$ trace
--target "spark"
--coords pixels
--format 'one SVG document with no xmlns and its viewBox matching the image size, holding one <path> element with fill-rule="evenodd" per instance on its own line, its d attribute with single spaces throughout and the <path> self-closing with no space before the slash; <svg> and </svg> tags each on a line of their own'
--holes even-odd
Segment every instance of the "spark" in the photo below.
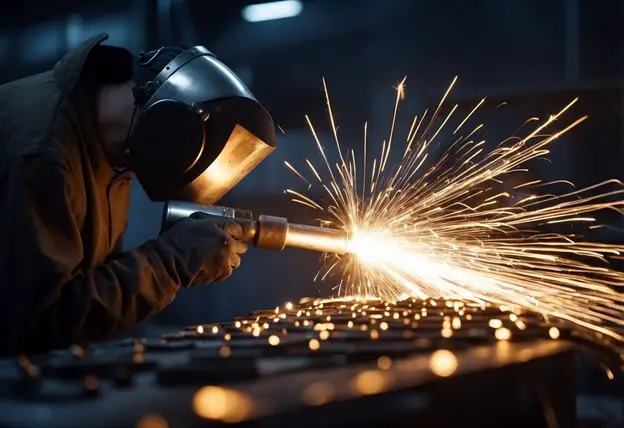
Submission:
<svg viewBox="0 0 624 428">
<path fill-rule="evenodd" d="M 450 376 L 457 370 L 458 366 L 458 361 L 456 357 L 451 351 L 447 350 L 436 350 L 432 355 L 430 361 L 430 368 L 432 372 L 438 376 L 442 377 L 446 377 Z"/>
<path fill-rule="evenodd" d="M 320 342 L 316 339 L 311 339 L 308 344 L 310 350 L 315 351 L 319 349 L 320 347 Z"/>
<path fill-rule="evenodd" d="M 323 207 L 311 199 L 304 195 L 300 193 L 290 189 L 287 189 L 286 192 L 290 194 L 294 195 L 299 198 L 301 198 L 301 202 L 304 202 L 314 208 L 321 210 L 323 210 Z"/>
<path fill-rule="evenodd" d="M 308 186 L 311 186 L 311 183 L 298 171 L 288 162 L 287 161 L 283 161 L 287 168 L 288 168 L 300 178 L 308 184 Z"/>
<path fill-rule="evenodd" d="M 505 328 L 500 328 L 495 330 L 495 335 L 496 339 L 502 341 L 506 341 L 510 339 L 511 337 L 511 331 Z"/>
<path fill-rule="evenodd" d="M 379 368 L 383 370 L 388 370 L 390 369 L 392 365 L 392 361 L 389 357 L 385 356 L 382 356 L 378 358 L 377 363 Z"/>
<path fill-rule="evenodd" d="M 497 329 L 502 327 L 503 324 L 501 320 L 497 319 L 491 319 L 488 324 L 491 328 Z"/>
<path fill-rule="evenodd" d="M 394 142 L 399 105 L 404 97 L 405 78 L 397 87 L 389 137 L 381 145 L 381 155 L 376 157 L 368 133 L 368 123 L 364 125 L 363 159 L 356 162 L 355 150 L 341 147 L 325 80 L 323 84 L 339 163 L 330 161 L 333 154 L 325 150 L 308 115 L 306 120 L 314 138 L 324 167 L 319 170 L 308 158 L 305 162 L 319 182 L 310 188 L 314 198 L 292 190 L 293 199 L 327 215 L 322 223 L 345 230 L 350 236 L 348 255 L 324 255 L 328 267 L 322 279 L 334 277 L 338 266 L 342 269 L 338 298 L 365 296 L 393 302 L 408 297 L 427 299 L 451 299 L 530 310 L 542 314 L 546 320 L 555 317 L 620 341 L 624 341 L 624 297 L 618 290 L 624 283 L 624 273 L 610 268 L 609 261 L 623 257 L 624 246 L 590 241 L 577 232 L 584 226 L 589 230 L 598 227 L 595 212 L 606 210 L 624 214 L 624 182 L 611 180 L 567 192 L 541 191 L 551 184 L 573 184 L 563 179 L 547 183 L 534 179 L 507 184 L 512 175 L 528 171 L 527 162 L 547 157 L 551 144 L 585 120 L 587 116 L 569 120 L 553 129 L 579 100 L 574 99 L 559 111 L 542 120 L 531 118 L 520 128 L 525 134 L 508 138 L 494 145 L 477 135 L 485 130 L 483 124 L 471 125 L 485 98 L 454 126 L 454 114 L 460 109 L 456 104 L 445 114 L 444 103 L 457 81 L 455 77 L 432 114 L 415 115 L 405 141 Z M 454 139 L 447 150 L 435 161 L 431 142 L 437 137 Z M 492 320 L 498 339 L 506 340 L 512 333 L 498 320 Z M 391 149 L 397 148 L 404 154 L 397 163 L 388 162 Z M 575 226 L 576 233 L 561 233 L 561 223 Z M 464 127 L 473 130 L 466 136 L 453 136 Z M 317 189 L 328 198 L 319 202 Z M 520 330 L 526 327 L 519 319 L 515 324 Z M 363 173 L 358 175 L 357 165 L 362 165 Z M 308 187 L 311 182 L 298 173 Z"/>
<path fill-rule="evenodd" d="M 477 110 L 481 105 L 485 102 L 486 98 L 483 98 L 473 109 L 462 121 L 453 132 L 453 134 L 456 134 L 457 132 L 468 120 Z"/>
</svg>

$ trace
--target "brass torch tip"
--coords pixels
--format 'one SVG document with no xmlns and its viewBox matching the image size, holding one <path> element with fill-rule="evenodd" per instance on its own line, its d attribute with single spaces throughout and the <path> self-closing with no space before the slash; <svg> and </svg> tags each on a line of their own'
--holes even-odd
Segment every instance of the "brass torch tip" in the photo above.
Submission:
<svg viewBox="0 0 624 428">
<path fill-rule="evenodd" d="M 349 237 L 347 232 L 342 230 L 298 224 L 289 223 L 288 228 L 288 232 L 286 238 L 286 246 L 300 248 L 314 251 L 332 253 L 341 255 L 348 252 L 348 245 Z"/>
</svg>

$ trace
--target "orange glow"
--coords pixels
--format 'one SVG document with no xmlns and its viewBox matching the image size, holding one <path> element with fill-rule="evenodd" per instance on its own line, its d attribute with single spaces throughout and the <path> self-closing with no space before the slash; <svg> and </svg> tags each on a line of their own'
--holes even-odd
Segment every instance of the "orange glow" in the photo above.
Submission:
<svg viewBox="0 0 624 428">
<path fill-rule="evenodd" d="M 384 391 L 387 385 L 387 379 L 383 372 L 368 370 L 370 371 L 365 371 L 357 375 L 352 384 L 354 390 L 363 395 L 371 395 L 380 393 Z"/>
<path fill-rule="evenodd" d="M 240 392 L 235 390 L 216 386 L 206 386 L 197 391 L 193 398 L 193 408 L 196 414 L 204 418 L 209 419 L 232 423 L 240 422 L 246 419 L 251 413 L 253 409 L 253 402 L 247 396 Z"/>
<path fill-rule="evenodd" d="M 456 357 L 451 351 L 447 350 L 436 350 L 432 355 L 430 359 L 430 368 L 433 373 L 438 376 L 443 377 L 447 377 L 452 375 L 456 371 L 458 366 L 458 362 Z"/>
</svg>

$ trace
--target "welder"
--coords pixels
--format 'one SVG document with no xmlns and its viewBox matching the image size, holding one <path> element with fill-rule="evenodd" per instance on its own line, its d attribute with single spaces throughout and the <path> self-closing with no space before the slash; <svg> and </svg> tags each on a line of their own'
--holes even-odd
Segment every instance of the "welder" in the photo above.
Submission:
<svg viewBox="0 0 624 428">
<path fill-rule="evenodd" d="M 166 307 L 180 289 L 224 280 L 240 263 L 240 257 L 248 247 L 240 240 L 243 230 L 237 223 L 199 213 L 176 223 L 159 236 L 130 251 L 121 252 L 121 238 L 126 225 L 132 176 L 136 177 L 152 201 L 181 200 L 210 204 L 218 200 L 275 148 L 274 121 L 238 77 L 203 46 L 167 46 L 134 56 L 126 49 L 105 45 L 106 34 L 91 38 L 65 55 L 50 71 L 0 85 L 0 354 L 8 356 L 112 338 Z"/>
</svg>

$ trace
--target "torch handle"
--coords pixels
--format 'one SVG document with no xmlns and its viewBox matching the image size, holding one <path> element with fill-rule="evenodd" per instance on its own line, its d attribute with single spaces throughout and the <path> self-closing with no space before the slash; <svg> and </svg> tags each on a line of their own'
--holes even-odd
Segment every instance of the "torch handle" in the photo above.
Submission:
<svg viewBox="0 0 624 428">
<path fill-rule="evenodd" d="M 239 223 L 243 229 L 243 236 L 241 241 L 247 243 L 254 243 L 257 235 L 257 221 L 253 220 L 251 212 L 227 207 L 203 205 L 181 201 L 168 201 L 165 205 L 161 227 L 161 233 L 170 227 L 179 220 L 189 217 L 195 213 L 200 212 L 212 217 L 228 219 Z"/>
<path fill-rule="evenodd" d="M 327 252 L 339 254 L 344 254 L 348 252 L 348 234 L 341 230 L 289 223 L 286 218 L 264 215 L 260 215 L 257 220 L 253 219 L 251 212 L 247 211 L 217 206 L 209 206 L 179 201 L 170 201 L 165 204 L 161 232 L 169 228 L 172 224 L 197 212 L 201 212 L 219 218 L 223 218 L 237 222 L 243 227 L 243 235 L 242 242 L 249 243 L 259 248 L 280 251 L 287 247 L 292 247 L 321 252 Z"/>
<path fill-rule="evenodd" d="M 212 216 L 226 218 L 234 220 L 240 220 L 245 219 L 253 221 L 253 214 L 249 211 L 220 206 L 214 206 L 204 205 L 182 201 L 166 201 L 161 224 L 161 233 L 168 228 L 181 219 L 186 218 L 197 212 L 201 212 Z"/>
</svg>

